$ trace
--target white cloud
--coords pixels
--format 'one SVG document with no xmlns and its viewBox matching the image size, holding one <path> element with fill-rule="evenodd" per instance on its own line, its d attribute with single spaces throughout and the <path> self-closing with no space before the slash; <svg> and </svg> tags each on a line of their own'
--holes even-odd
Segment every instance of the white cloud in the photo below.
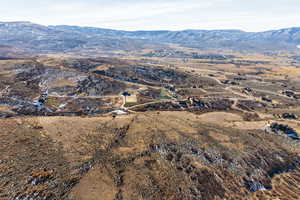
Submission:
<svg viewBox="0 0 300 200">
<path fill-rule="evenodd" d="M 166 14 L 170 14 L 184 11 L 190 9 L 199 9 L 209 7 L 214 4 L 208 2 L 200 3 L 195 3 L 195 1 L 191 1 L 187 2 L 186 1 L 176 2 L 165 2 L 161 3 L 157 2 L 148 2 L 144 2 L 131 4 L 125 3 L 115 4 L 109 5 L 111 4 L 96 5 L 84 3 L 64 4 L 58 4 L 50 6 L 49 10 L 54 13 L 63 16 L 68 19 L 78 20 L 86 24 L 98 22 L 110 22 L 141 19 L 149 17 L 153 17 Z"/>
</svg>

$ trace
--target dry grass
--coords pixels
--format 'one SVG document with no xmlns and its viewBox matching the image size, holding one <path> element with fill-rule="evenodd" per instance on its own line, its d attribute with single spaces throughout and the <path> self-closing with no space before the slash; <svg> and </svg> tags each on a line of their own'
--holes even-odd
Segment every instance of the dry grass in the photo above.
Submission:
<svg viewBox="0 0 300 200">
<path fill-rule="evenodd" d="M 222 121 L 226 123 L 231 123 L 233 119 L 243 122 L 241 117 L 234 114 L 218 112 L 198 116 L 187 112 L 146 112 L 114 118 L 110 117 L 38 117 L 15 120 L 0 120 L 0 133 L 22 130 L 26 132 L 14 132 L 14 137 L 5 134 L 0 136 L 9 144 L 8 150 L 14 146 L 13 138 L 29 146 L 42 145 L 45 152 L 47 148 L 63 148 L 56 154 L 51 153 L 62 159 L 58 164 L 62 162 L 70 165 L 70 169 L 66 168 L 65 176 L 71 173 L 76 174 L 78 184 L 69 187 L 67 194 L 75 199 L 103 199 L 112 200 L 117 198 L 130 199 L 191 199 L 197 195 L 190 191 L 194 188 L 206 188 L 198 196 L 208 200 L 227 198 L 240 199 L 257 195 L 249 193 L 242 180 L 258 168 L 263 172 L 276 163 L 276 159 L 271 155 L 280 153 L 281 158 L 286 162 L 290 159 L 296 159 L 295 155 L 290 152 L 290 148 L 286 138 L 270 135 L 263 132 L 253 130 L 244 132 L 243 126 L 232 129 L 216 123 L 208 123 L 202 119 Z M 56 180 L 58 174 L 49 174 L 56 164 L 52 162 L 50 170 L 40 171 L 35 167 L 27 166 L 34 176 L 41 178 L 47 176 L 53 177 L 46 181 L 39 190 L 51 190 L 46 183 L 52 179 Z M 298 194 L 297 190 L 291 191 L 288 186 L 280 186 L 276 193 L 272 194 L 274 198 L 282 196 L 292 197 Z M 41 143 L 37 140 L 35 144 L 30 138 L 34 136 L 52 142 Z M 5 159 L 12 159 L 16 152 L 5 151 L 4 155 Z M 296 175 L 291 172 L 286 175 L 296 180 Z M 32 131 L 29 135 L 24 138 L 20 135 L 26 133 Z M 28 157 L 32 152 L 28 148 L 25 153 Z M 263 174 L 256 177 L 260 179 L 267 179 Z M 274 179 L 274 188 L 279 187 L 276 179 Z M 239 163 L 242 167 L 235 167 L 234 162 Z M 271 194 L 267 191 L 264 194 L 266 198 Z M 264 166 L 262 159 L 269 165 Z M 249 163 L 256 165 L 255 170 Z M 80 168 L 74 171 L 72 166 Z M 65 190 L 62 183 L 59 188 Z M 4 161 L 3 169 L 7 169 Z M 284 177 L 279 180 L 288 181 Z M 222 158 L 222 164 L 217 162 Z M 283 190 L 289 193 L 284 195 Z M 5 172 L 0 170 L 0 175 Z"/>
<path fill-rule="evenodd" d="M 15 113 L 10 109 L 11 108 L 3 104 L 0 104 L 0 112 L 2 112 L 11 114 Z"/>
</svg>

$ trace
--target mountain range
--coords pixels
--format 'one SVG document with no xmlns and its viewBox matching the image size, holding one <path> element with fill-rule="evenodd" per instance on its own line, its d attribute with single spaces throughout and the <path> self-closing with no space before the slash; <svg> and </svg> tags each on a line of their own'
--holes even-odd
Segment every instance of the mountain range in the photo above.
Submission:
<svg viewBox="0 0 300 200">
<path fill-rule="evenodd" d="M 112 51 L 123 50 L 128 51 L 146 49 L 155 46 L 161 47 L 167 45 L 173 44 L 185 47 L 195 48 L 201 50 L 227 50 L 253 52 L 288 51 L 300 51 L 300 28 L 291 28 L 261 32 L 247 32 L 239 30 L 200 30 L 166 31 L 126 31 L 106 29 L 91 27 L 85 27 L 61 25 L 57 26 L 45 26 L 28 22 L 0 22 L 0 44 L 7 49 L 8 47 L 17 48 L 27 52 L 41 53 L 58 52 L 64 53 L 69 52 L 79 52 L 83 50 L 88 51 Z M 2 48 L 0 46 L 0 54 Z"/>
</svg>

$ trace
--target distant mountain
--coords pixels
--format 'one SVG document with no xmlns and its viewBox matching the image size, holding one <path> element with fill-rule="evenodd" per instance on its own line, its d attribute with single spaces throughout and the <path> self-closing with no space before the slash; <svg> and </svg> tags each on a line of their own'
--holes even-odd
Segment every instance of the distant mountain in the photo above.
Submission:
<svg viewBox="0 0 300 200">
<path fill-rule="evenodd" d="M 191 47 L 206 50 L 220 49 L 224 50 L 247 51 L 300 51 L 297 46 L 300 45 L 300 28 L 292 28 L 268 31 L 264 32 L 246 32 L 238 30 L 195 30 L 173 31 L 123 31 L 90 27 L 68 26 L 64 25 L 58 26 L 44 26 L 27 22 L 0 22 L 0 44 L 4 45 L 8 45 L 28 51 L 33 52 L 65 52 L 87 50 L 112 51 L 117 50 L 137 50 L 147 48 L 154 45 L 176 44 L 187 47 Z"/>
<path fill-rule="evenodd" d="M 89 49 L 112 50 L 117 50 L 121 49 L 126 50 L 132 50 L 138 48 L 142 48 L 144 43 L 137 40 L 131 40 L 126 38 L 122 38 L 112 37 L 102 34 L 90 33 L 86 33 L 73 30 L 60 30 L 60 28 L 50 27 L 40 25 L 27 22 L 12 22 L 6 23 L 0 22 L 0 44 L 4 44 L 24 49 L 25 50 L 33 52 L 41 52 L 39 53 L 48 52 L 65 52 L 72 51 L 80 49 Z"/>
</svg>

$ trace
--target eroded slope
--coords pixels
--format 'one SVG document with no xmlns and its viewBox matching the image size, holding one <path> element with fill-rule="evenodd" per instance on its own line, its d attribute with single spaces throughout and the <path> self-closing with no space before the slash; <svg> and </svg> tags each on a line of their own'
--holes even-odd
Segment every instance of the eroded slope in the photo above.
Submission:
<svg viewBox="0 0 300 200">
<path fill-rule="evenodd" d="M 256 129 L 243 130 L 238 127 L 218 125 L 212 121 L 205 121 L 202 116 L 184 112 L 148 112 L 139 114 L 134 114 L 115 118 L 107 117 L 41 117 L 0 120 L 1 162 L 0 179 L 2 199 L 24 199 L 28 198 L 41 199 L 131 199 L 254 199 L 296 199 L 299 195 L 299 161 L 299 141 L 269 133 Z M 235 120 L 241 121 L 243 119 L 235 116 Z"/>
</svg>

